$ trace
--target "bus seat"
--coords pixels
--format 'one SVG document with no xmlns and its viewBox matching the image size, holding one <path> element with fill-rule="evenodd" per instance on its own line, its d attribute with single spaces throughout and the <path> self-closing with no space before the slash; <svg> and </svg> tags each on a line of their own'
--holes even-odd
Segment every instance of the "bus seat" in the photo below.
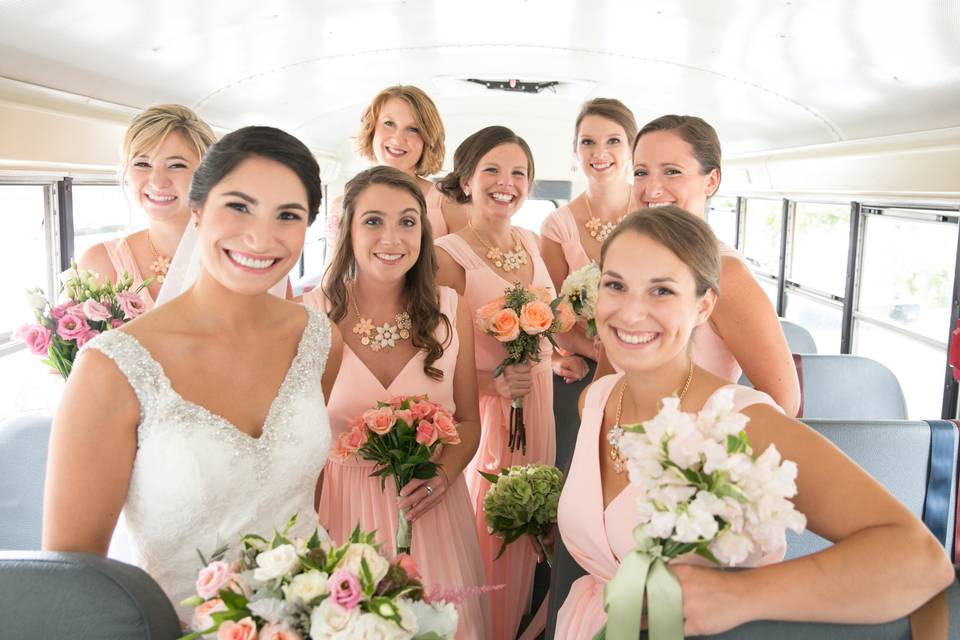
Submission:
<svg viewBox="0 0 960 640">
<path fill-rule="evenodd" d="M 0 551 L 0 617 L 3 621 L 3 636 L 13 638 L 125 639 L 130 638 L 159 639 L 178 638 L 181 632 L 176 612 L 163 591 L 152 578 L 139 568 L 113 560 L 89 554 L 33 551 Z"/>
<path fill-rule="evenodd" d="M 852 355 L 814 354 L 796 354 L 799 358 L 798 370 L 802 396 L 802 418 L 807 419 L 866 420 L 906 420 L 908 416 L 906 402 L 897 378 L 886 366 L 869 358 Z"/>
<path fill-rule="evenodd" d="M 0 549 L 39 549 L 41 542 L 42 511 L 47 450 L 52 420 L 50 416 L 38 413 L 28 413 L 14 416 L 0 422 L 0 456 L 3 460 L 4 473 L 0 474 Z"/>
<path fill-rule="evenodd" d="M 817 347 L 813 337 L 807 329 L 800 325 L 780 317 L 780 323 L 789 348 L 792 353 L 804 353 L 817 354 Z"/>
</svg>

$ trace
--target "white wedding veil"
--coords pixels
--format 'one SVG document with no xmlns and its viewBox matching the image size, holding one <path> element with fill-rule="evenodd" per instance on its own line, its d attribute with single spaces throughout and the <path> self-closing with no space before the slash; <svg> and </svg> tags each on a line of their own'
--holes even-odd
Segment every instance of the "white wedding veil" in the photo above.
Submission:
<svg viewBox="0 0 960 640">
<path fill-rule="evenodd" d="M 176 297 L 191 287 L 198 277 L 202 268 L 201 256 L 198 246 L 198 233 L 196 228 L 192 223 L 188 223 L 182 237 L 157 297 L 156 304 L 158 306 Z M 288 278 L 286 276 L 270 288 L 270 293 L 281 298 L 286 297 Z"/>
</svg>

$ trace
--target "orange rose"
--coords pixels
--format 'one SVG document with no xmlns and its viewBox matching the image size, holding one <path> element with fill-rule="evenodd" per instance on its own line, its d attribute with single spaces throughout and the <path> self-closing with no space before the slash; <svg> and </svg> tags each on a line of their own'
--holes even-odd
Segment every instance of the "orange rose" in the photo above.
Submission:
<svg viewBox="0 0 960 640">
<path fill-rule="evenodd" d="M 434 423 L 439 433 L 440 440 L 445 444 L 450 445 L 459 444 L 461 441 L 457 431 L 456 425 L 451 416 L 445 411 L 438 411 L 434 418 Z"/>
<path fill-rule="evenodd" d="M 379 435 L 383 435 L 391 431 L 397 420 L 393 408 L 389 407 L 380 407 L 382 408 L 367 410 L 363 415 L 363 419 L 367 427 L 373 432 Z"/>
<path fill-rule="evenodd" d="M 475 314 L 475 321 L 479 329 L 485 332 L 489 331 L 490 321 L 493 315 L 504 308 L 505 300 L 505 296 L 501 296 L 480 307 Z"/>
<path fill-rule="evenodd" d="M 528 290 L 536 296 L 536 300 L 547 304 L 551 303 L 554 297 L 549 290 L 544 287 L 530 287 Z"/>
<path fill-rule="evenodd" d="M 515 312 L 511 309 L 501 309 L 492 316 L 488 322 L 487 331 L 497 340 L 501 342 L 508 342 L 514 340 L 519 336 L 520 326 L 520 321 Z"/>
<path fill-rule="evenodd" d="M 355 425 L 351 430 L 341 433 L 338 437 L 332 454 L 335 459 L 344 460 L 354 454 L 367 442 L 368 434 L 366 427 L 362 423 Z"/>
<path fill-rule="evenodd" d="M 532 336 L 548 331 L 554 321 L 553 314 L 548 304 L 538 301 L 533 301 L 522 306 L 519 319 L 519 323 L 524 332 Z"/>
<path fill-rule="evenodd" d="M 555 311 L 556 317 L 556 331 L 559 333 L 569 332 L 576 323 L 577 319 L 572 307 L 569 303 L 563 302 L 558 304 Z"/>
</svg>

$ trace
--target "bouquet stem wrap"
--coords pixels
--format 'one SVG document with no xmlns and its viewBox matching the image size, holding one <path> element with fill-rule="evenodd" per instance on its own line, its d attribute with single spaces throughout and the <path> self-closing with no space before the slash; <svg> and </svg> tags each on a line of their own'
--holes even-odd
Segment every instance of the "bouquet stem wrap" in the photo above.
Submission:
<svg viewBox="0 0 960 640">
<path fill-rule="evenodd" d="M 525 456 L 526 454 L 526 436 L 523 410 L 525 397 L 520 397 L 512 400 L 511 405 L 508 446 L 511 452 L 520 449 Z"/>
<path fill-rule="evenodd" d="M 536 535 L 534 537 L 543 556 L 549 568 L 553 569 L 553 552 L 552 545 L 548 546 L 544 540 L 544 536 Z"/>
<path fill-rule="evenodd" d="M 407 509 L 398 509 L 398 523 L 396 537 L 396 546 L 398 554 L 410 554 L 412 537 L 412 525 L 406 517 Z"/>
<path fill-rule="evenodd" d="M 683 622 L 682 591 L 676 578 L 669 570 L 660 552 L 660 547 L 642 533 L 639 526 L 633 530 L 638 547 L 622 560 L 616 575 L 605 587 L 604 602 L 608 617 L 604 631 L 599 632 L 594 640 L 636 640 L 640 634 L 645 590 L 647 595 L 647 609 L 650 640 L 683 640 Z"/>
</svg>

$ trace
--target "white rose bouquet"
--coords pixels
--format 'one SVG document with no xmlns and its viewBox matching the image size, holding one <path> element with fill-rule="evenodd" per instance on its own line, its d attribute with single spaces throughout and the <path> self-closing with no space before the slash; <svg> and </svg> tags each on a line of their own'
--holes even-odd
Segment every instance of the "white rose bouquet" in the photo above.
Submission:
<svg viewBox="0 0 960 640">
<path fill-rule="evenodd" d="M 243 639 L 332 640 L 336 638 L 376 638 L 386 640 L 453 640 L 458 623 L 458 615 L 454 606 L 440 599 L 426 600 L 413 559 L 402 555 L 393 564 L 380 555 L 373 534 L 355 529 L 347 543 L 341 546 L 334 545 L 321 527 L 308 539 L 291 539 L 288 535 L 297 520 L 295 516 L 269 541 L 258 535 L 249 534 L 242 537 L 238 557 L 231 562 L 226 562 L 227 547 L 219 548 L 209 560 L 200 554 L 204 567 L 199 573 L 196 585 L 197 595 L 187 599 L 182 604 L 195 607 L 190 633 L 180 640 L 193 640 L 205 637 L 225 637 Z"/>
<path fill-rule="evenodd" d="M 595 262 L 591 262 L 585 266 L 569 274 L 563 281 L 559 295 L 559 300 L 570 303 L 577 318 L 586 322 L 586 335 L 590 338 L 596 336 L 595 309 L 598 295 L 599 284 L 601 276 L 599 267 Z"/>
<path fill-rule="evenodd" d="M 682 637 L 683 620 L 679 584 L 664 564 L 670 560 L 693 552 L 718 565 L 733 566 L 746 564 L 785 547 L 785 532 L 787 528 L 799 533 L 805 529 L 806 519 L 789 500 L 796 494 L 797 464 L 782 459 L 774 444 L 755 457 L 745 430 L 749 418 L 733 410 L 733 390 L 723 390 L 715 394 L 698 414 L 680 412 L 678 398 L 664 398 L 662 410 L 651 421 L 625 427 L 619 442 L 620 454 L 626 459 L 630 482 L 642 491 L 638 499 L 639 525 L 633 530 L 638 548 L 623 559 L 616 576 L 606 586 L 605 599 L 608 621 L 597 637 L 615 640 L 638 637 L 646 589 L 651 640 Z"/>
</svg>

